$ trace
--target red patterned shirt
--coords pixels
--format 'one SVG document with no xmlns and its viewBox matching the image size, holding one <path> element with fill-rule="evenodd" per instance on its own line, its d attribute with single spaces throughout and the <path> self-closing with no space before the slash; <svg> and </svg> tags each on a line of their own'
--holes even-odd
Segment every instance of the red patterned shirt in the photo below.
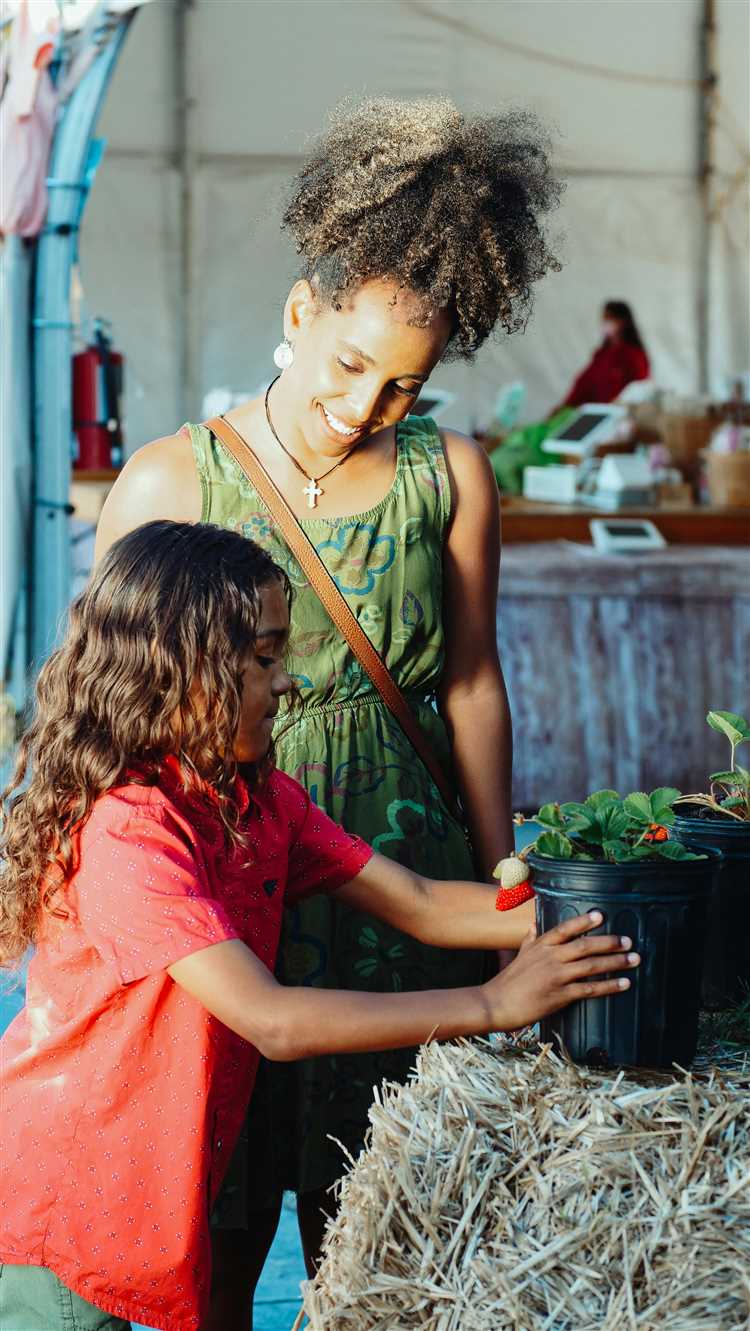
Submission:
<svg viewBox="0 0 750 1331">
<path fill-rule="evenodd" d="M 65 889 L 66 920 L 47 917 L 29 969 L 26 1004 L 0 1043 L 0 1262 L 47 1266 L 71 1289 L 109 1313 L 167 1331 L 194 1331 L 207 1304 L 210 1276 L 208 1214 L 244 1117 L 259 1059 L 257 1050 L 230 1031 L 167 975 L 167 966 L 209 945 L 238 937 L 270 968 L 275 964 L 283 907 L 313 893 L 331 891 L 355 877 L 371 857 L 371 849 L 336 826 L 292 779 L 277 771 L 251 802 L 243 783 L 239 787 L 249 847 L 228 854 L 216 810 L 184 794 L 175 763 L 155 787 L 130 783 L 99 798 L 80 836 L 80 866 Z"/>
</svg>

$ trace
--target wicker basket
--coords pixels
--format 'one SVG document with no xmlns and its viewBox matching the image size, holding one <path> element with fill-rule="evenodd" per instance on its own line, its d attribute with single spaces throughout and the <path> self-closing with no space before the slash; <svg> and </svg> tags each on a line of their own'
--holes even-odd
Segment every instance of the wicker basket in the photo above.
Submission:
<svg viewBox="0 0 750 1331">
<path fill-rule="evenodd" d="M 709 416 L 693 416 L 665 413 L 662 417 L 662 433 L 663 441 L 675 463 L 686 475 L 690 476 L 696 472 L 700 453 L 706 446 L 716 426 L 716 420 Z"/>
<path fill-rule="evenodd" d="M 709 497 L 712 505 L 720 507 L 750 507 L 750 452 L 722 453 L 708 453 L 705 458 L 706 473 Z"/>
</svg>

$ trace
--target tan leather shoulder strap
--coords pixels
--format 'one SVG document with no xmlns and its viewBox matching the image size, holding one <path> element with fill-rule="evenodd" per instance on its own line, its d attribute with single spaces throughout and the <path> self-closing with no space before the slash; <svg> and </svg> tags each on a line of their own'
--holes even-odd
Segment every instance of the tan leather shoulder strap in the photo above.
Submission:
<svg viewBox="0 0 750 1331">
<path fill-rule="evenodd" d="M 261 497 L 280 528 L 288 545 L 334 623 L 365 670 L 383 700 L 400 725 L 418 755 L 430 773 L 448 809 L 455 816 L 458 812 L 456 796 L 432 747 L 382 658 L 359 623 L 280 490 L 242 436 L 222 417 L 215 417 L 205 422 L 206 427 L 219 438 Z"/>
</svg>

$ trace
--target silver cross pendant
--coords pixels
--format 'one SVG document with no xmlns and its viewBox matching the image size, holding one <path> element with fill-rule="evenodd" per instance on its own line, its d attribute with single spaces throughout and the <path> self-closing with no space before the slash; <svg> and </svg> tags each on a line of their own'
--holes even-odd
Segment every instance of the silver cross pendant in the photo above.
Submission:
<svg viewBox="0 0 750 1331">
<path fill-rule="evenodd" d="M 314 478 L 310 478 L 308 485 L 303 488 L 303 493 L 308 497 L 308 507 L 313 510 L 317 504 L 317 497 L 323 494 L 323 490 L 318 486 L 317 482 Z"/>
</svg>

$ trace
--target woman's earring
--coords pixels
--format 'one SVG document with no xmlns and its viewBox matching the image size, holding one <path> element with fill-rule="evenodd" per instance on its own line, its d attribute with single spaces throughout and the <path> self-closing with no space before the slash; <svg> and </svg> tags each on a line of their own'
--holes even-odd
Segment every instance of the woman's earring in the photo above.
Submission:
<svg viewBox="0 0 750 1331">
<path fill-rule="evenodd" d="M 273 357 L 275 365 L 282 371 L 288 369 L 292 365 L 294 358 L 294 350 L 292 345 L 285 336 L 283 340 L 277 347 L 274 352 Z"/>
</svg>

